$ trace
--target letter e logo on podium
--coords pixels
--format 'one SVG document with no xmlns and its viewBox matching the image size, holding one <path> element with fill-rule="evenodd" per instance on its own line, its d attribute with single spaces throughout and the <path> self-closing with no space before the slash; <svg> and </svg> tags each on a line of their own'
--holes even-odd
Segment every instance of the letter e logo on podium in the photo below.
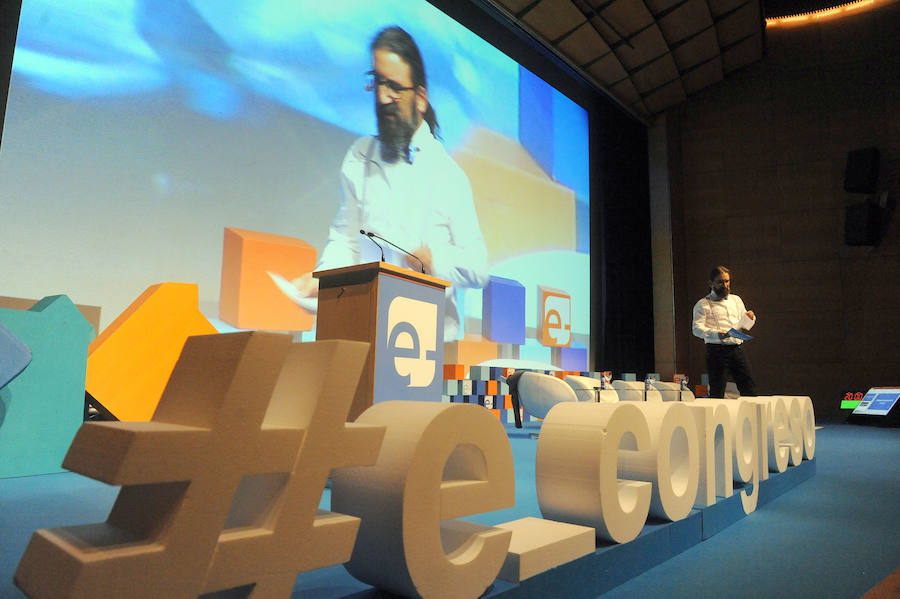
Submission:
<svg viewBox="0 0 900 599">
<path fill-rule="evenodd" d="M 435 352 L 437 348 L 437 304 L 421 301 L 406 297 L 398 296 L 393 299 L 388 309 L 388 350 L 393 356 L 394 367 L 398 375 L 409 378 L 407 387 L 428 387 L 434 379 L 436 368 Z"/>
<path fill-rule="evenodd" d="M 566 292 L 548 287 L 538 286 L 538 302 L 539 312 L 538 316 L 539 330 L 538 337 L 542 345 L 554 347 L 568 347 L 571 343 L 571 296 Z"/>
</svg>

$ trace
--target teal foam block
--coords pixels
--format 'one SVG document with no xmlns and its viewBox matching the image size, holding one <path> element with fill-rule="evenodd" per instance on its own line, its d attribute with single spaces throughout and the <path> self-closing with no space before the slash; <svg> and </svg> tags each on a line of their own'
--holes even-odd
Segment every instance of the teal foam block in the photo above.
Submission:
<svg viewBox="0 0 900 599">
<path fill-rule="evenodd" d="M 32 354 L 30 348 L 24 343 L 0 322 L 0 389 L 5 386 L 22 372 L 32 360 Z M 2 415 L 0 415 L 0 421 L 2 421 Z"/>
<path fill-rule="evenodd" d="M 469 376 L 470 379 L 480 381 L 486 381 L 491 379 L 491 367 L 485 366 L 476 365 L 470 367 Z"/>
<path fill-rule="evenodd" d="M 94 329 L 67 296 L 59 295 L 44 298 L 28 310 L 0 309 L 0 322 L 32 349 L 32 361 L 24 372 L 0 390 L 3 414 L 0 424 L 0 478 L 62 472 L 62 461 L 75 434 L 83 421 L 85 384 L 88 347 L 95 334 Z"/>
<path fill-rule="evenodd" d="M 784 473 L 770 473 L 770 477 L 766 480 L 762 481 L 760 487 L 760 495 L 758 501 L 758 508 L 768 503 L 779 496 L 795 487 L 797 485 L 815 475 L 816 471 L 816 461 L 814 457 L 812 460 L 805 460 L 796 466 L 789 466 Z"/>
</svg>

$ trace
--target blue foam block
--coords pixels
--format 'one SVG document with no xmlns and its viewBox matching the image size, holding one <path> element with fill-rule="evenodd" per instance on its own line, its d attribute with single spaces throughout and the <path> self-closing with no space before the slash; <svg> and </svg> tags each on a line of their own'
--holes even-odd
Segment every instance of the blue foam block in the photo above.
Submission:
<svg viewBox="0 0 900 599">
<path fill-rule="evenodd" d="M 24 371 L 32 359 L 32 353 L 29 347 L 16 336 L 0 322 L 0 388 L 2 388 Z"/>
<path fill-rule="evenodd" d="M 483 292 L 482 321 L 482 333 L 484 337 L 494 342 L 520 345 L 526 342 L 525 297 L 525 287 L 517 281 L 500 277 L 491 276 Z"/>
<path fill-rule="evenodd" d="M 708 539 L 743 518 L 745 515 L 740 497 L 737 489 L 734 494 L 727 498 L 720 498 L 714 505 L 703 508 L 701 512 L 702 524 L 702 540 Z"/>
<path fill-rule="evenodd" d="M 683 519 L 676 522 L 671 523 L 668 527 L 670 539 L 670 549 L 673 556 L 678 554 L 703 541 L 702 532 L 702 516 L 700 510 L 695 509 Z"/>
<path fill-rule="evenodd" d="M 580 372 L 587 370 L 588 356 L 588 350 L 583 344 L 575 342 L 569 347 L 564 347 L 552 348 L 552 356 L 553 364 L 565 371 Z"/>
<path fill-rule="evenodd" d="M 816 459 L 811 460 L 805 460 L 796 466 L 789 466 L 785 472 L 781 473 L 771 473 L 768 479 L 761 482 L 760 489 L 760 494 L 758 500 L 758 508 L 764 505 L 793 488 L 797 485 L 815 475 L 816 469 Z"/>
</svg>

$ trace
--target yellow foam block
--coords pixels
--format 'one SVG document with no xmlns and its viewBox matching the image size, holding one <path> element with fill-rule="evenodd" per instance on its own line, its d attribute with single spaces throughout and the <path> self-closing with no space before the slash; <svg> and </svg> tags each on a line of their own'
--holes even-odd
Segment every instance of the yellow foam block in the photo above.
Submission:
<svg viewBox="0 0 900 599">
<path fill-rule="evenodd" d="M 198 310 L 198 288 L 197 284 L 169 283 L 152 285 L 140 296 L 90 344 L 87 365 L 86 389 L 98 402 L 121 421 L 149 421 L 152 417 L 166 384 L 181 353 L 185 340 L 192 335 L 213 334 L 217 331 Z"/>
<path fill-rule="evenodd" d="M 498 528 L 512 530 L 512 535 L 507 556 L 498 577 L 511 582 L 518 582 L 593 552 L 595 548 L 596 530 L 589 527 L 531 517 L 521 519 L 498 525 Z"/>
<path fill-rule="evenodd" d="M 517 142 L 485 129 L 476 129 L 454 154 L 454 158 L 469 178 L 472 188 L 476 210 L 481 224 L 490 264 L 519 254 L 545 250 L 574 250 L 576 246 L 576 212 L 574 191 L 552 180 L 537 164 L 524 147 Z M 508 222 L 510 214 L 516 214 L 516 235 L 511 235 L 504 227 L 493 227 L 486 224 Z"/>
<path fill-rule="evenodd" d="M 297 305 L 280 289 L 269 273 L 280 275 L 285 281 L 291 281 L 315 269 L 317 253 L 314 247 L 299 239 L 261 232 L 225 227 L 220 297 L 220 319 L 240 329 L 259 329 L 279 331 L 307 331 L 313 328 L 314 316 Z"/>
<path fill-rule="evenodd" d="M 467 340 L 463 339 L 444 344 L 444 362 L 450 364 L 462 364 L 467 366 L 476 365 L 488 360 L 496 359 L 498 356 L 498 344 L 494 342 L 486 341 Z"/>
</svg>

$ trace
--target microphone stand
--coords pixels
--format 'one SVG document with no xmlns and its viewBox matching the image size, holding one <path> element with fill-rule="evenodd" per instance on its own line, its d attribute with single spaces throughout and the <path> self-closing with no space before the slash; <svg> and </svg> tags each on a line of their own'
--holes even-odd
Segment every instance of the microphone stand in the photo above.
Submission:
<svg viewBox="0 0 900 599">
<path fill-rule="evenodd" d="M 374 236 L 370 233 L 368 233 L 362 229 L 359 229 L 360 234 L 364 235 L 373 243 L 378 247 L 381 253 L 381 262 L 385 262 L 385 258 L 384 251 L 383 247 L 379 244 L 372 238 Z"/>
<path fill-rule="evenodd" d="M 385 242 L 391 246 L 410 256 L 419 262 L 421 271 L 423 274 L 427 274 L 425 269 L 424 262 L 417 256 L 413 254 L 405 249 L 382 237 L 370 231 L 365 233 L 370 239 L 374 237 L 379 239 Z"/>
</svg>

